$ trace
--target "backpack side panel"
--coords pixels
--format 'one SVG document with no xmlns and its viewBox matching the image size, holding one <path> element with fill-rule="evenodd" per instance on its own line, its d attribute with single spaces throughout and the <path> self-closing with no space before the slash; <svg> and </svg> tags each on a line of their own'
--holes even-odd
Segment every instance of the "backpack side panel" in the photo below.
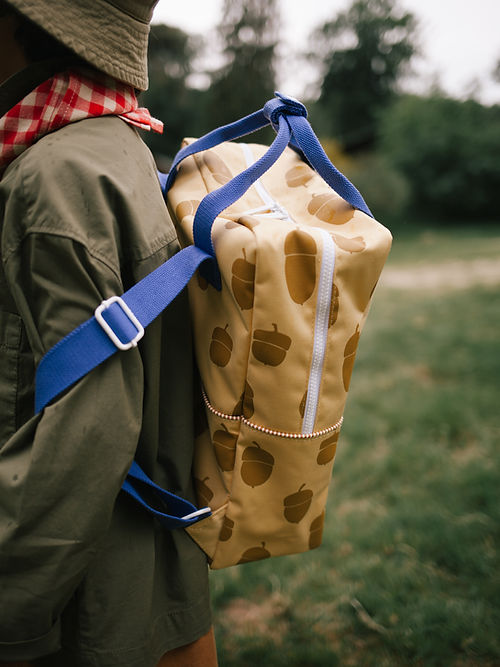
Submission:
<svg viewBox="0 0 500 667">
<path fill-rule="evenodd" d="M 311 549 L 320 545 L 324 513 L 339 432 L 357 346 L 374 289 L 390 247 L 391 235 L 382 225 L 346 203 L 289 148 L 249 192 L 215 219 L 212 236 L 223 283 L 220 293 L 198 276 L 189 286 L 197 360 L 205 392 L 207 429 L 198 436 L 195 470 L 200 502 L 211 506 L 215 514 L 187 529 L 207 553 L 213 568 Z M 243 151 L 240 144 L 228 143 L 186 160 L 167 198 L 182 244 L 191 243 L 194 212 L 202 198 L 247 167 L 248 153 L 256 160 L 267 148 L 252 144 Z"/>
</svg>

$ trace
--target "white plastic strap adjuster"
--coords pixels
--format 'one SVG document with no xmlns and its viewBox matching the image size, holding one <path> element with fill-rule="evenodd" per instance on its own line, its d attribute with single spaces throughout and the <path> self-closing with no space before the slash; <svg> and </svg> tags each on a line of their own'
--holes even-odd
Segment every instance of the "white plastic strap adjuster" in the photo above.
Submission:
<svg viewBox="0 0 500 667">
<path fill-rule="evenodd" d="M 103 301 L 96 309 L 94 314 L 97 321 L 108 336 L 118 349 L 123 350 L 127 350 L 137 345 L 138 341 L 144 336 L 144 328 L 134 314 L 121 297 L 117 296 L 113 296 L 108 299 Z M 121 341 L 107 321 L 103 317 L 102 312 L 111 306 L 114 303 L 118 303 L 122 311 L 137 330 L 137 334 L 129 341 L 125 343 Z"/>
<path fill-rule="evenodd" d="M 181 517 L 184 520 L 188 520 L 196 518 L 200 518 L 207 517 L 211 515 L 212 511 L 210 507 L 205 507 L 188 514 Z"/>
</svg>

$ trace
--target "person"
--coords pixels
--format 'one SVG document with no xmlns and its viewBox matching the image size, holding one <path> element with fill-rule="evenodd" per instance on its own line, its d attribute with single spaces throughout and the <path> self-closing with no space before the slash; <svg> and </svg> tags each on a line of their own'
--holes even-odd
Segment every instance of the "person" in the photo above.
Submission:
<svg viewBox="0 0 500 667">
<path fill-rule="evenodd" d="M 147 88 L 146 58 L 148 33 L 155 0 L 0 0 L 0 474 L 0 664 L 13 666 L 116 667 L 214 666 L 217 661 L 210 611 L 206 557 L 184 530 L 166 530 L 119 489 L 134 458 L 152 479 L 177 494 L 194 502 L 192 474 L 194 379 L 187 297 L 182 295 L 148 327 L 138 347 L 114 355 L 35 415 L 33 397 L 35 367 L 48 349 L 93 314 L 100 301 L 122 293 L 178 250 L 177 238 L 163 200 L 153 159 L 138 133 L 137 126 L 158 128 L 158 123 L 138 107 L 136 92 Z"/>
</svg>

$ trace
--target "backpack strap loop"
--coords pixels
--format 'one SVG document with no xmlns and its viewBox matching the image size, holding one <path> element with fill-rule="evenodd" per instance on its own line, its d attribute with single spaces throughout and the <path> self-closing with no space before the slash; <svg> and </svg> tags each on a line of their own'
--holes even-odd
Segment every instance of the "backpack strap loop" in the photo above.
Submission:
<svg viewBox="0 0 500 667">
<path fill-rule="evenodd" d="M 215 256 L 215 251 L 211 236 L 212 226 L 216 217 L 224 210 L 239 199 L 252 185 L 259 178 L 273 165 L 286 148 L 291 138 L 291 129 L 281 113 L 278 117 L 279 127 L 275 139 L 264 155 L 252 165 L 219 188 L 206 195 L 201 202 L 196 212 L 193 224 L 193 233 L 195 245 L 200 248 L 208 255 L 213 257 L 214 262 L 207 262 L 205 266 L 200 267 L 200 272 L 216 289 L 221 290 L 221 279 Z"/>
<path fill-rule="evenodd" d="M 199 509 L 187 500 L 178 496 L 159 486 L 149 478 L 135 461 L 133 461 L 122 487 L 125 492 L 157 519 L 168 529 L 179 528 L 184 528 L 193 524 L 202 519 L 211 515 L 211 507 L 204 507 Z"/>
<path fill-rule="evenodd" d="M 275 92 L 275 97 L 266 103 L 263 108 L 263 114 L 268 119 L 275 129 L 278 127 L 278 120 L 280 115 L 285 115 L 302 116 L 307 118 L 307 109 L 301 102 L 291 97 L 285 96 L 278 92 Z"/>
</svg>

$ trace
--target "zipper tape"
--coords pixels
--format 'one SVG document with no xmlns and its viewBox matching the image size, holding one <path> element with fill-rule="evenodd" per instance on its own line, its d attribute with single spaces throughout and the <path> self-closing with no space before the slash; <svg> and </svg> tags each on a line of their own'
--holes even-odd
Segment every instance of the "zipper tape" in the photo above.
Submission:
<svg viewBox="0 0 500 667">
<path fill-rule="evenodd" d="M 323 249 L 317 295 L 313 350 L 310 369 L 306 403 L 304 413 L 302 432 L 305 434 L 313 431 L 319 400 L 320 389 L 328 338 L 328 328 L 335 266 L 336 250 L 333 238 L 324 230 L 318 229 L 321 234 L 323 242 Z"/>
<path fill-rule="evenodd" d="M 328 324 L 335 267 L 336 249 L 334 240 L 326 231 L 320 228 L 314 228 L 321 234 L 323 247 L 317 296 L 313 348 L 309 374 L 307 396 L 302 426 L 302 435 L 307 436 L 313 432 L 319 400 L 320 389 L 327 344 Z M 274 215 L 281 219 L 297 224 L 280 203 L 275 200 L 258 178 L 253 185 L 264 203 L 264 215 Z M 240 143 L 248 167 L 253 163 L 255 159 L 248 144 Z M 252 213 L 256 213 L 259 209 L 254 209 Z"/>
</svg>

